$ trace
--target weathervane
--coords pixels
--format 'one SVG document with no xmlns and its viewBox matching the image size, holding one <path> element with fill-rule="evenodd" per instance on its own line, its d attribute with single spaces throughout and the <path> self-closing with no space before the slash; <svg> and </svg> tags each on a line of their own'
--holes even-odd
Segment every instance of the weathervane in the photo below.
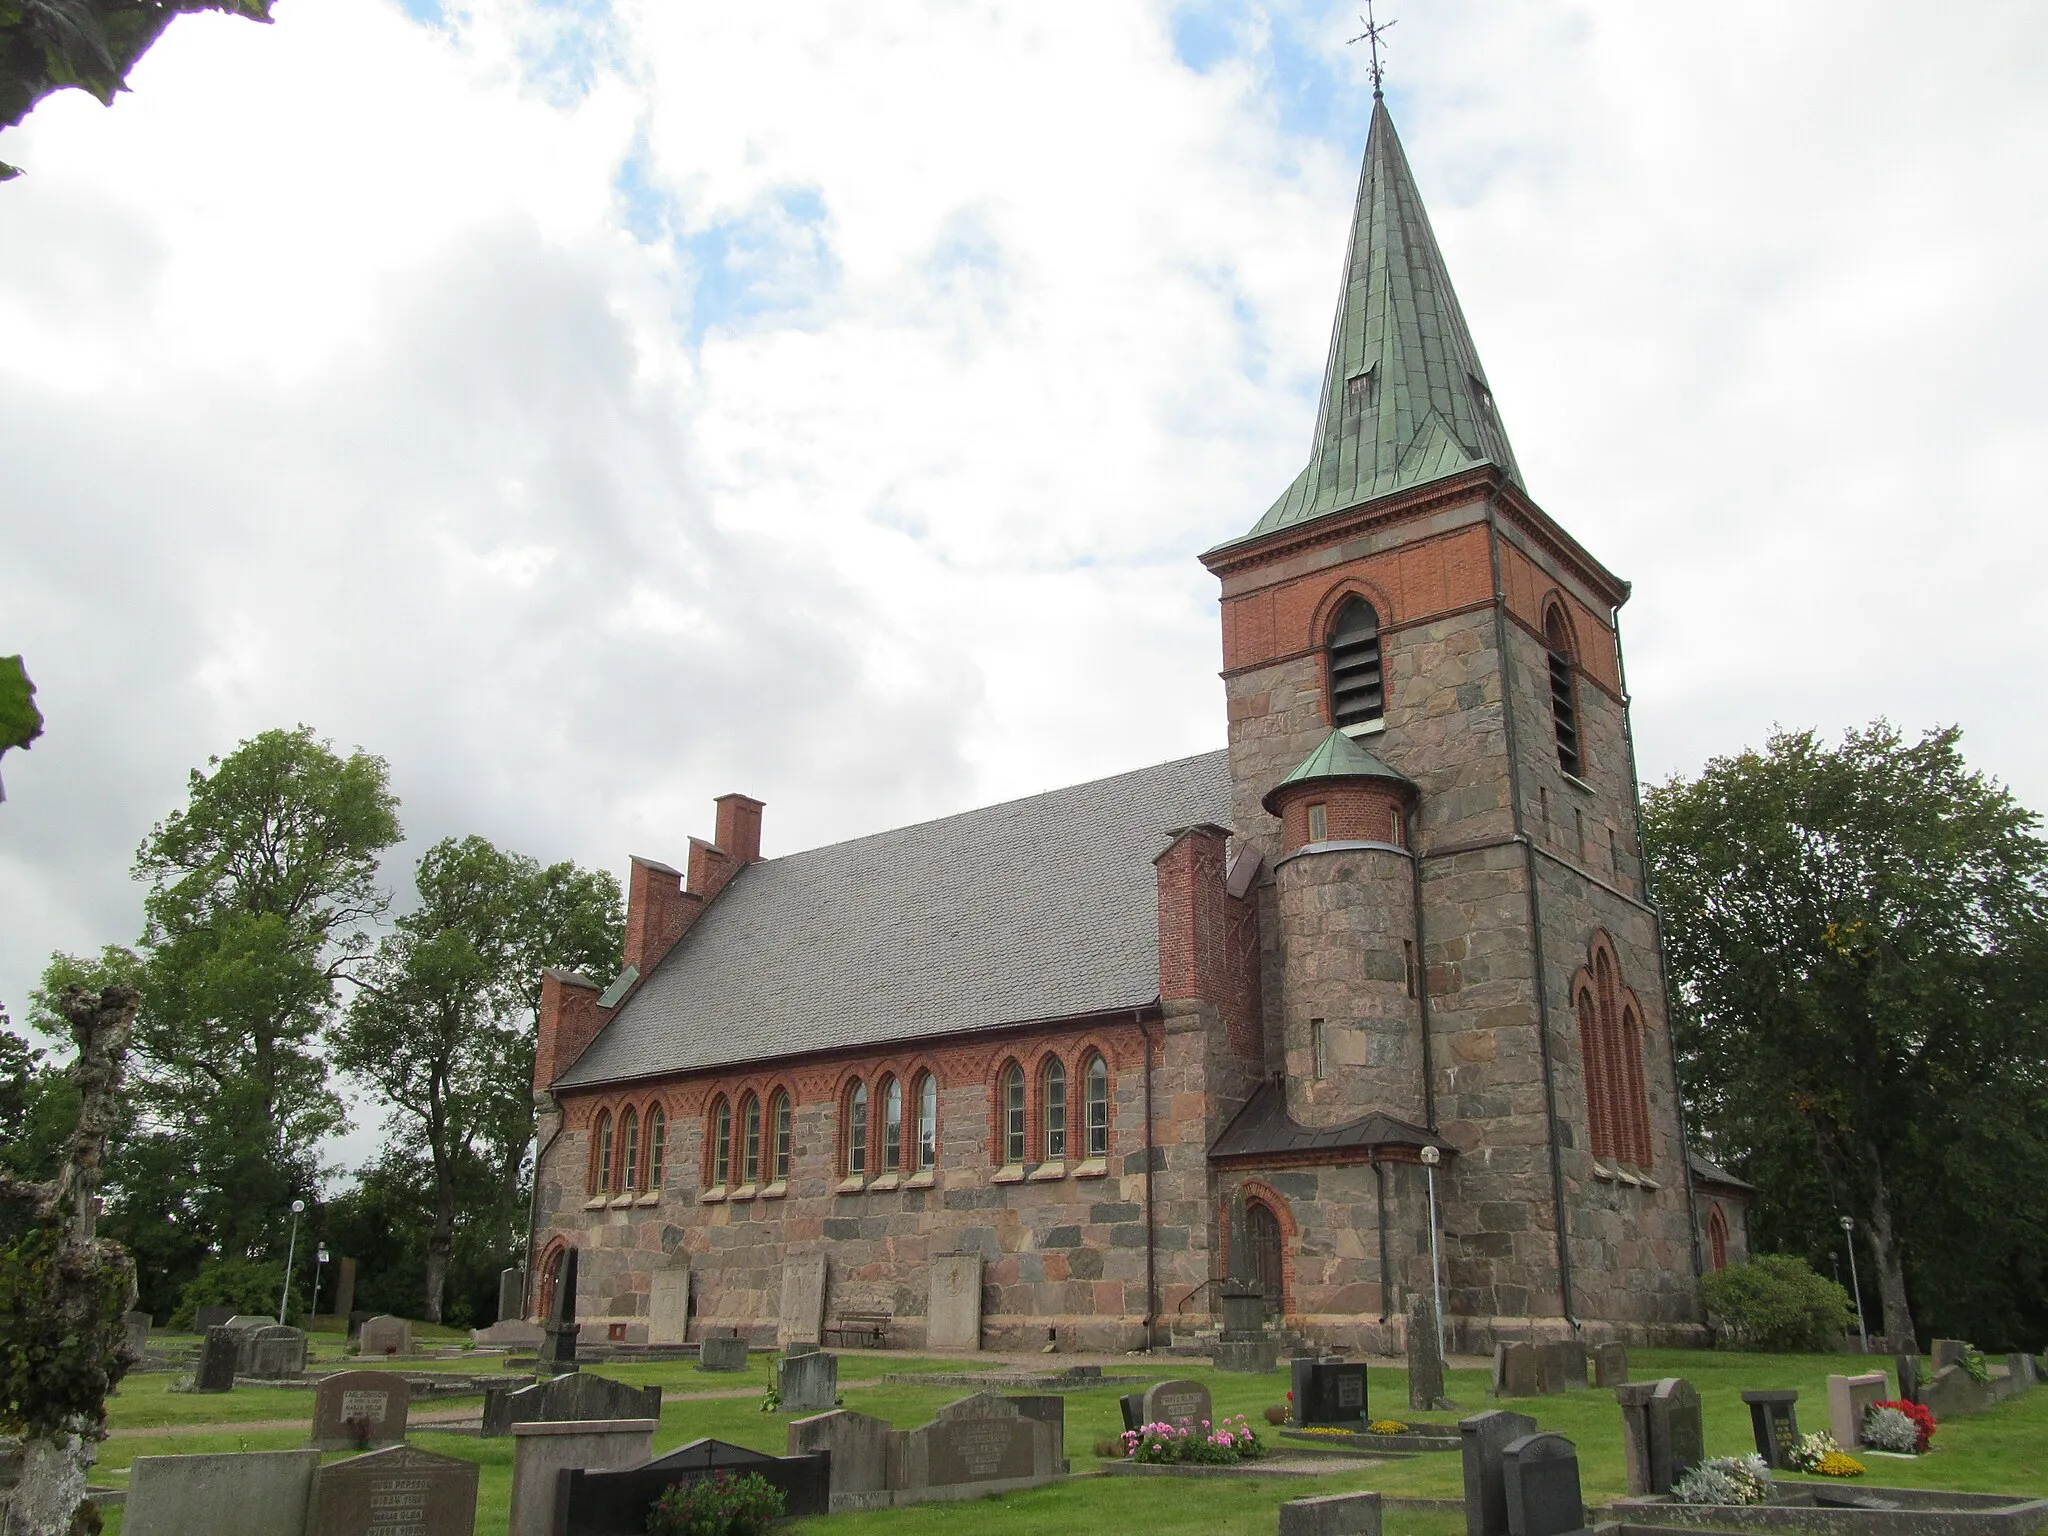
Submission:
<svg viewBox="0 0 2048 1536">
<path fill-rule="evenodd" d="M 1365 29 L 1362 33 L 1349 40 L 1349 44 L 1355 44 L 1360 41 L 1368 41 L 1370 53 L 1369 77 L 1372 82 L 1375 99 L 1381 98 L 1382 93 L 1383 70 L 1380 60 L 1380 48 L 1384 33 L 1397 23 L 1392 20 L 1384 24 L 1376 24 L 1372 19 L 1372 0 L 1367 0 L 1367 13 L 1359 18 Z"/>
</svg>

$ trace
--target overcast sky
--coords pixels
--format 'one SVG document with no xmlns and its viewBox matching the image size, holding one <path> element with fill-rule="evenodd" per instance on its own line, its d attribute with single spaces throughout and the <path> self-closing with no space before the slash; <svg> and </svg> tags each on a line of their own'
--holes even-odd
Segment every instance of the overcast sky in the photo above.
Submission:
<svg viewBox="0 0 2048 1536">
<path fill-rule="evenodd" d="M 623 871 L 634 851 L 678 861 L 728 789 L 764 797 L 770 855 L 1223 744 L 1216 589 L 1194 554 L 1250 527 L 1304 462 L 1370 100 L 1353 6 L 1115 3 L 805 5 L 278 0 L 275 26 L 204 16 L 177 20 L 110 110 L 72 91 L 0 141 L 28 176 L 0 188 L 0 653 L 24 652 L 49 722 L 44 741 L 7 759 L 0 822 L 0 996 L 17 1016 L 47 955 L 137 937 L 131 854 L 197 765 L 264 727 L 301 723 L 389 758 L 412 854 L 451 833 Z M 2048 724 L 2042 720 L 2043 419 L 2048 419 L 2048 9 L 2036 4 L 1434 2 L 1396 13 L 1388 95 L 1532 494 L 1636 589 L 1623 623 L 1643 772 L 1662 778 L 1787 726 L 1960 722 L 1972 760 L 2048 807 Z"/>
</svg>

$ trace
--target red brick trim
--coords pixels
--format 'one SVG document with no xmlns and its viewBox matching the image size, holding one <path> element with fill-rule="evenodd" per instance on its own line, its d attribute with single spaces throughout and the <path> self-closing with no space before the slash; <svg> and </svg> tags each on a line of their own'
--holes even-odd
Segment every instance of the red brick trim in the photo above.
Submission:
<svg viewBox="0 0 2048 1536">
<path fill-rule="evenodd" d="M 1206 568 L 1219 578 L 1271 564 L 1290 555 L 1320 545 L 1338 543 L 1374 526 L 1421 518 L 1440 509 L 1474 500 L 1477 494 L 1505 482 L 1499 471 L 1483 466 L 1465 474 L 1375 502 L 1364 503 L 1348 512 L 1325 516 L 1275 532 L 1256 544 L 1211 552 L 1200 557 Z"/>
<path fill-rule="evenodd" d="M 1268 1184 L 1255 1178 L 1245 1178 L 1235 1188 L 1243 1192 L 1248 1208 L 1254 1204 L 1264 1205 L 1276 1218 L 1281 1234 L 1282 1292 L 1280 1312 L 1284 1318 L 1291 1313 L 1290 1301 L 1295 1295 L 1295 1253 L 1298 1230 L 1289 1202 Z M 1229 1276 L 1230 1208 L 1232 1195 L 1224 1193 L 1219 1212 L 1219 1252 L 1222 1257 L 1221 1276 Z"/>
<path fill-rule="evenodd" d="M 554 1267 L 558 1260 L 565 1261 L 565 1257 L 572 1245 L 564 1235 L 556 1234 L 550 1238 L 541 1251 L 539 1262 L 535 1270 L 534 1293 L 536 1314 L 544 1320 L 552 1315 L 557 1278 Z"/>
<path fill-rule="evenodd" d="M 1014 1067 L 1022 1076 L 1024 1087 L 1024 1156 L 1028 1160 L 1032 1147 L 1031 1123 L 1033 1094 L 1032 1074 L 1015 1052 L 1007 1052 L 996 1059 L 995 1070 L 988 1077 L 990 1088 L 990 1161 L 993 1166 L 1002 1167 L 1007 1163 L 1007 1118 L 1004 1086 L 1008 1072 Z"/>
<path fill-rule="evenodd" d="M 1374 611 L 1378 625 L 1377 633 L 1384 633 L 1398 622 L 1392 600 L 1381 586 L 1354 573 L 1345 575 L 1333 584 L 1312 610 L 1305 649 L 1315 651 L 1326 650 L 1330 631 L 1338 611 L 1352 597 L 1363 598 Z"/>
</svg>

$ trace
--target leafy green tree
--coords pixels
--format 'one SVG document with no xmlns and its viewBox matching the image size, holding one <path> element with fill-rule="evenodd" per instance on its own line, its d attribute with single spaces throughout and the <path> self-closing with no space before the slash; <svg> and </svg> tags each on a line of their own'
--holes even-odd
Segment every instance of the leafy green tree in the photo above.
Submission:
<svg viewBox="0 0 2048 1536">
<path fill-rule="evenodd" d="M 70 86 L 86 90 L 105 105 L 126 88 L 127 73 L 177 15 L 218 10 L 266 22 L 270 20 L 270 0 L 0 0 L 0 129 L 16 126 L 43 97 Z M 0 162 L 0 181 L 19 174 L 18 168 Z"/>
<path fill-rule="evenodd" d="M 136 873 L 149 880 L 142 986 L 145 1003 L 136 1031 L 138 1135 L 165 1139 L 186 1161 L 191 1221 L 225 1257 L 254 1256 L 275 1238 L 291 1198 L 313 1195 L 317 1142 L 346 1123 L 318 1044 L 348 970 L 374 953 L 366 928 L 389 902 L 377 881 L 379 855 L 401 836 L 385 762 L 360 751 L 342 758 L 304 726 L 264 732 L 191 776 L 188 806 L 155 827 L 138 852 Z"/>
<path fill-rule="evenodd" d="M 1842 1242 L 1836 1212 L 1852 1215 L 1873 1259 L 1885 1335 L 1903 1344 L 1916 1336 L 1908 1275 L 1925 1311 L 1995 1332 L 2039 1314 L 2048 1227 L 2048 853 L 2035 816 L 1961 758 L 1956 729 L 1933 730 L 1912 743 L 1882 720 L 1830 747 L 1810 732 L 1774 734 L 1765 750 L 1714 760 L 1691 782 L 1675 778 L 1647 792 L 1644 830 L 1653 890 L 1663 913 L 1676 1006 L 1674 1024 L 1694 1116 L 1713 1145 L 1763 1190 L 1759 1226 L 1766 1243 L 1826 1261 Z"/>
<path fill-rule="evenodd" d="M 432 1178 L 423 1281 L 426 1319 L 440 1322 L 459 1228 L 466 1225 L 509 1238 L 518 1221 L 521 1172 L 532 1130 L 533 1015 L 542 968 L 565 964 L 608 974 L 618 965 L 623 933 L 620 891 L 613 876 L 560 864 L 546 868 L 475 836 L 438 842 L 420 858 L 414 879 L 419 899 L 355 976 L 360 988 L 335 1036 L 334 1062 L 372 1083 L 400 1117 L 398 1145 L 417 1156 Z"/>
<path fill-rule="evenodd" d="M 0 657 L 0 756 L 13 749 L 27 750 L 43 729 L 43 717 L 34 702 L 35 686 L 29 679 L 20 656 Z M 0 784 L 0 802 L 5 800 L 4 784 Z M 0 0 L 0 15 L 4 15 L 5 0 Z"/>
</svg>

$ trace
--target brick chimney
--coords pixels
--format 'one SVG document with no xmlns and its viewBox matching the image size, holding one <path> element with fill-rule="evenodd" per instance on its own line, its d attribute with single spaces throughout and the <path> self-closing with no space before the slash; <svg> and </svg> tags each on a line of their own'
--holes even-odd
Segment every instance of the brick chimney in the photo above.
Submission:
<svg viewBox="0 0 2048 1536">
<path fill-rule="evenodd" d="M 730 793 L 716 799 L 715 841 L 718 846 L 742 865 L 760 860 L 760 833 L 764 803 L 742 794 Z"/>
<path fill-rule="evenodd" d="M 1161 1002 L 1199 1001 L 1215 1005 L 1230 1043 L 1240 1054 L 1256 1059 L 1260 1051 L 1260 951 L 1256 894 L 1250 889 L 1258 867 L 1241 856 L 1237 868 L 1226 875 L 1227 830 L 1206 823 L 1180 831 L 1155 861 L 1158 897 L 1160 992 Z"/>
<path fill-rule="evenodd" d="M 537 1048 L 533 1074 L 534 1091 L 543 1092 L 576 1061 L 609 1020 L 612 1010 L 599 1007 L 600 985 L 575 971 L 552 967 L 544 972 L 537 1021 Z"/>
<path fill-rule="evenodd" d="M 666 864 L 636 855 L 631 858 L 623 961 L 626 966 L 636 968 L 641 976 L 647 975 L 689 927 L 704 905 L 704 897 L 683 889 L 683 874 Z"/>
</svg>

